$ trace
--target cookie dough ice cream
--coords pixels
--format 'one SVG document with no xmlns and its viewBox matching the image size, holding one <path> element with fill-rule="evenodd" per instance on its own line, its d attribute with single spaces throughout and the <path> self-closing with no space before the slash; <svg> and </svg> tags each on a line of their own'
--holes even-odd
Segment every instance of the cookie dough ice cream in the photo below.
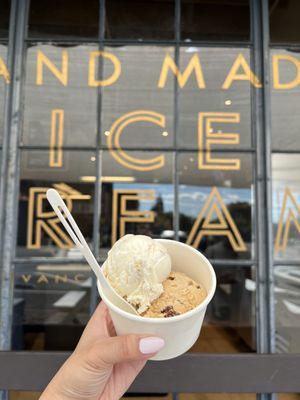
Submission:
<svg viewBox="0 0 300 400">
<path fill-rule="evenodd" d="M 138 313 L 142 316 L 146 317 L 161 318 L 170 317 L 182 314 L 194 308 L 202 302 L 207 294 L 205 288 L 199 283 L 190 278 L 184 273 L 176 271 L 171 271 L 171 259 L 165 247 L 160 243 L 147 236 L 141 235 L 126 235 L 117 241 L 108 253 L 108 257 L 104 264 L 103 269 L 105 275 L 114 289 L 126 300 L 135 307 Z"/>
<path fill-rule="evenodd" d="M 141 314 L 147 310 L 153 301 L 157 299 L 163 292 L 163 286 L 162 282 L 168 277 L 171 271 L 171 259 L 166 249 L 158 242 L 147 236 L 141 235 L 126 235 L 117 241 L 108 253 L 108 257 L 103 266 L 104 273 L 112 286 L 118 293 L 137 309 L 138 313 Z"/>
<path fill-rule="evenodd" d="M 196 282 L 185 274 L 181 272 L 174 272 L 176 271 L 170 273 L 169 277 L 163 282 L 163 292 L 158 299 L 154 300 L 148 309 L 143 315 L 144 317 L 163 318 L 179 315 L 191 310 L 200 304 L 205 298 L 207 294 L 205 288 L 200 284 Z"/>
</svg>

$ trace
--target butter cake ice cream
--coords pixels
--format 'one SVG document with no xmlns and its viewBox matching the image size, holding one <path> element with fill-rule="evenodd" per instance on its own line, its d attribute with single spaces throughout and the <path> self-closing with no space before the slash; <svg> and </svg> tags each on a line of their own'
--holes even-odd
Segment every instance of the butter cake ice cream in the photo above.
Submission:
<svg viewBox="0 0 300 400">
<path fill-rule="evenodd" d="M 144 317 L 161 318 L 171 317 L 185 313 L 191 310 L 200 304 L 205 299 L 207 294 L 205 288 L 200 284 L 196 282 L 185 274 L 181 272 L 177 272 L 173 271 L 163 283 L 163 292 L 160 297 L 153 301 L 148 310 L 143 315 Z"/>
<path fill-rule="evenodd" d="M 113 288 L 125 299 L 136 308 L 137 312 L 141 314 L 147 310 L 153 301 L 159 297 L 163 292 L 163 286 L 162 282 L 168 277 L 171 271 L 171 259 L 165 247 L 158 242 L 147 236 L 129 234 L 124 236 L 116 242 L 108 253 L 108 257 L 103 266 L 104 273 Z"/>
</svg>

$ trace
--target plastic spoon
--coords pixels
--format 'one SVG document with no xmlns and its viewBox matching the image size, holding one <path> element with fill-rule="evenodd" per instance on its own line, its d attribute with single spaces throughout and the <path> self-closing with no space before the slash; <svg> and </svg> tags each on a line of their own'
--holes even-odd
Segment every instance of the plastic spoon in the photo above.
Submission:
<svg viewBox="0 0 300 400">
<path fill-rule="evenodd" d="M 100 284 L 103 291 L 111 302 L 126 312 L 139 315 L 133 306 L 132 306 L 115 291 L 105 277 L 101 268 L 90 249 L 74 219 L 59 193 L 54 189 L 49 189 L 47 192 L 47 198 L 56 214 L 75 244 L 88 263 L 95 274 Z M 61 214 L 63 210 L 64 214 Z"/>
</svg>

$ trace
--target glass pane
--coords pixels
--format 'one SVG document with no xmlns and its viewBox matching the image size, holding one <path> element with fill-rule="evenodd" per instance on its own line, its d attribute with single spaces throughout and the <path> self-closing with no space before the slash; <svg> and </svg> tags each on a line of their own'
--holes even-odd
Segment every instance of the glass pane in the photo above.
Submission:
<svg viewBox="0 0 300 400">
<path fill-rule="evenodd" d="M 275 290 L 276 332 L 276 351 L 280 353 L 300 353 L 300 270 L 299 266 L 295 267 L 291 266 L 274 266 Z"/>
<path fill-rule="evenodd" d="M 110 248 L 115 241 L 126 233 L 142 234 L 151 236 L 155 238 L 174 238 L 173 223 L 173 210 L 174 206 L 172 154 L 168 153 L 127 151 L 125 156 L 130 157 L 131 164 L 126 164 L 123 159 L 116 159 L 117 153 L 104 152 L 103 155 L 101 220 L 100 224 L 101 230 L 100 234 L 103 257 L 105 257 L 106 249 Z M 139 159 L 140 163 L 136 164 Z"/>
<path fill-rule="evenodd" d="M 119 0 L 110 0 L 106 2 L 106 19 L 105 36 L 109 39 L 135 39 L 139 40 L 146 39 L 164 40 L 169 39 L 174 39 L 174 15 L 175 9 L 174 0 L 170 0 L 166 1 L 158 0 L 154 2 L 150 0 L 133 0 L 129 1 Z"/>
<path fill-rule="evenodd" d="M 53 154 L 47 151 L 23 151 L 21 157 L 21 176 L 18 225 L 18 242 L 17 255 L 21 257 L 28 257 L 41 256 L 73 258 L 78 256 L 78 252 L 73 249 L 73 244 L 63 228 L 59 223 L 45 196 L 47 189 L 53 187 L 61 193 L 83 233 L 87 241 L 91 244 L 92 240 L 93 224 L 94 184 L 90 182 L 85 182 L 82 176 L 95 175 L 96 170 L 95 153 L 91 152 L 65 151 Z M 62 161 L 62 166 L 56 166 L 51 163 L 52 157 Z"/>
<path fill-rule="evenodd" d="M 298 17 L 300 10 L 300 4 L 298 0 L 269 0 L 270 31 L 270 36 L 271 42 L 280 43 L 288 43 L 297 42 L 299 43 L 300 39 L 299 22 Z"/>
<path fill-rule="evenodd" d="M 256 348 L 255 337 L 255 267 L 215 267 L 217 278 L 217 289 L 212 301 L 208 306 L 204 322 L 200 336 L 190 352 L 227 353 L 254 352 Z"/>
<path fill-rule="evenodd" d="M 271 53 L 273 80 L 271 94 L 272 144 L 274 149 L 286 150 L 290 150 L 300 149 L 300 117 L 299 113 L 300 91 L 300 59 L 299 52 L 290 50 L 280 49 L 272 49 Z"/>
<path fill-rule="evenodd" d="M 97 67 L 97 47 L 90 45 L 67 46 L 39 45 L 28 48 L 25 94 L 25 104 L 23 134 L 23 144 L 34 146 L 56 147 L 60 148 L 66 146 L 80 147 L 95 146 L 96 142 L 97 122 L 97 91 L 90 81 L 91 77 L 95 78 Z"/>
<path fill-rule="evenodd" d="M 0 44 L 0 98 L 0 146 L 2 143 L 3 138 L 4 122 L 4 116 L 5 98 L 6 86 L 9 84 L 10 80 L 10 75 L 8 71 L 7 64 L 7 46 L 3 44 Z"/>
<path fill-rule="evenodd" d="M 181 33 L 181 38 L 186 41 L 191 40 L 217 40 L 224 41 L 228 40 L 239 41 L 245 41 L 250 39 L 250 9 L 248 0 L 237 0 L 233 1 L 223 0 L 218 0 L 213 2 L 198 0 L 182 0 Z"/>
<path fill-rule="evenodd" d="M 240 146 L 251 147 L 251 100 L 250 96 L 251 86 L 260 86 L 258 78 L 250 72 L 250 54 L 249 49 L 223 48 L 212 48 L 182 47 L 180 51 L 180 73 L 178 78 L 179 106 L 179 143 L 180 147 L 206 148 L 211 146 L 216 149 L 221 148 L 231 148 L 236 149 Z M 169 67 L 166 63 L 164 71 L 168 71 Z M 166 80 L 161 80 L 163 85 Z M 173 60 L 169 60 L 170 65 Z"/>
<path fill-rule="evenodd" d="M 31 350 L 35 351 L 48 350 L 73 350 L 77 343 L 89 318 L 89 313 L 92 279 L 90 267 L 86 264 L 79 264 L 64 263 L 60 264 L 24 264 L 15 266 L 14 312 L 13 316 L 12 345 L 12 350 Z"/>
<path fill-rule="evenodd" d="M 272 167 L 273 173 L 272 177 L 273 197 L 273 220 L 274 242 L 275 259 L 287 259 L 299 261 L 300 251 L 300 228 L 299 224 L 300 212 L 300 179 L 299 174 L 300 154 L 273 154 L 272 161 Z"/>
<path fill-rule="evenodd" d="M 56 38 L 98 38 L 99 11 L 99 0 L 89 0 L 88 7 L 86 1 L 82 0 L 65 0 L 62 2 L 54 2 L 51 0 L 31 0 L 30 5 L 28 36 L 32 38 L 38 37 L 43 39 L 47 38 L 51 39 Z"/>
<path fill-rule="evenodd" d="M 11 1 L 9 0 L 1 0 L 0 7 L 0 38 L 8 38 L 9 24 L 10 13 L 10 9 Z"/>
<path fill-rule="evenodd" d="M 247 154 L 207 153 L 180 153 L 179 158 L 179 189 L 180 239 L 198 249 L 208 257 L 212 259 L 243 259 L 253 257 L 252 216 L 252 201 L 253 195 L 252 172 L 252 162 L 251 155 Z M 221 164 L 217 169 L 211 168 L 209 162 L 207 168 L 199 167 L 200 161 L 203 165 L 209 157 Z M 238 167 L 236 170 L 226 170 L 226 163 L 236 163 Z"/>
<path fill-rule="evenodd" d="M 172 77 L 164 89 L 158 88 L 158 78 L 164 60 L 167 55 L 173 54 L 173 49 L 169 47 L 145 46 L 122 46 L 120 47 L 107 47 L 106 51 L 115 57 L 115 69 L 119 65 L 120 75 L 117 81 L 103 88 L 102 101 L 102 142 L 109 147 L 145 148 L 149 147 L 154 148 L 170 147 L 173 143 L 173 121 L 174 99 L 174 81 Z M 113 76 L 114 66 L 109 58 L 104 58 L 104 75 L 108 77 Z"/>
</svg>

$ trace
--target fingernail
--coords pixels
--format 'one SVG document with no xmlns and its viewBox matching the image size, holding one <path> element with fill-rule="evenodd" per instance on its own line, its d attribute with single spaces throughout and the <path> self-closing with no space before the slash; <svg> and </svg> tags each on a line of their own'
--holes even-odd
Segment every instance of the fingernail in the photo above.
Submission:
<svg viewBox="0 0 300 400">
<path fill-rule="evenodd" d="M 139 348 L 141 353 L 146 354 L 156 353 L 157 352 L 164 347 L 165 343 L 163 339 L 158 337 L 145 337 L 147 338 L 142 338 L 139 342 Z"/>
</svg>

